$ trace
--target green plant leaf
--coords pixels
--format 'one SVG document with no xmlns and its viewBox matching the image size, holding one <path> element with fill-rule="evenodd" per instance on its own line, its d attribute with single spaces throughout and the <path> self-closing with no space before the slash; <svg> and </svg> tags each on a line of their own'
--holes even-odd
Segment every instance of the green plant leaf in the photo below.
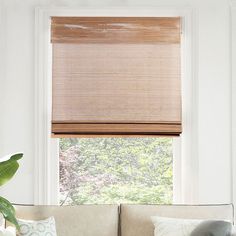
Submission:
<svg viewBox="0 0 236 236">
<path fill-rule="evenodd" d="M 0 197 L 0 211 L 5 219 L 16 226 L 16 227 L 19 231 L 19 225 L 15 216 L 15 210 L 11 203 L 6 199 L 2 197 Z"/>
<path fill-rule="evenodd" d="M 21 153 L 17 153 L 19 154 L 14 154 L 14 155 L 10 157 L 10 159 L 6 161 L 0 162 L 0 186 L 1 186 L 10 180 L 14 175 L 19 167 L 19 165 L 17 161 L 22 158 L 23 154 Z"/>
<path fill-rule="evenodd" d="M 23 153 L 17 153 L 13 155 L 10 157 L 10 160 L 16 161 L 22 158 L 23 157 Z"/>
</svg>

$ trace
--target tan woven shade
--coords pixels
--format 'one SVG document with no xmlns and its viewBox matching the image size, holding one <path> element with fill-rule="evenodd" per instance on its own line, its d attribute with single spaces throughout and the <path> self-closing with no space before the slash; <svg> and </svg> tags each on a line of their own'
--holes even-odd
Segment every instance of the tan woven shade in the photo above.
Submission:
<svg viewBox="0 0 236 236">
<path fill-rule="evenodd" d="M 53 53 L 53 83 L 52 134 L 57 135 L 165 135 L 179 135 L 181 131 L 181 96 L 180 45 L 180 18 L 170 18 L 116 17 L 52 17 L 51 34 Z"/>
</svg>

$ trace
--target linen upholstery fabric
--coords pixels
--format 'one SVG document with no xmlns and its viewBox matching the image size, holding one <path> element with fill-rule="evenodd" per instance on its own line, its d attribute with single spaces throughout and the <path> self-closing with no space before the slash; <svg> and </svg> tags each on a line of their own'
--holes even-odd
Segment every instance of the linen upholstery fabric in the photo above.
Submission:
<svg viewBox="0 0 236 236">
<path fill-rule="evenodd" d="M 45 219 L 51 216 L 54 216 L 56 224 L 57 236 L 79 236 L 118 236 L 118 213 L 119 205 L 79 205 L 77 206 L 15 206 L 16 210 L 16 214 L 17 218 L 29 220 L 38 220 Z"/>
<path fill-rule="evenodd" d="M 232 224 L 228 222 L 222 221 L 204 221 L 197 226 L 190 235 L 191 236 L 204 236 L 208 235 L 213 236 L 230 236 L 231 234 Z"/>
<path fill-rule="evenodd" d="M 154 236 L 154 226 L 151 220 L 151 216 L 155 216 L 156 215 L 164 217 L 178 218 L 195 219 L 218 220 L 225 220 L 233 223 L 233 209 L 232 205 L 221 205 L 199 206 L 175 205 L 121 205 L 121 214 L 120 218 L 121 224 L 121 236 Z"/>
<path fill-rule="evenodd" d="M 171 218 L 154 216 L 152 218 L 151 216 L 154 225 L 155 227 L 154 235 L 157 236 L 190 236 L 192 232 L 202 221 L 202 220 L 187 219 L 175 218 Z M 197 236 L 204 236 L 206 235 L 197 234 Z"/>
<path fill-rule="evenodd" d="M 225 220 L 233 222 L 233 209 L 232 205 L 193 206 L 182 205 L 172 205 L 168 206 L 164 205 L 121 205 L 120 212 L 121 235 L 118 234 L 119 209 L 118 205 L 81 205 L 77 206 L 15 206 L 16 212 L 18 218 L 33 220 L 38 220 L 47 218 L 51 216 L 54 216 L 56 223 L 58 236 L 119 236 L 154 236 L 154 226 L 151 220 L 151 216 L 159 215 L 165 217 L 196 219 L 213 219 Z"/>
<path fill-rule="evenodd" d="M 31 235 L 38 236 L 57 236 L 56 231 L 56 229 L 54 217 L 50 217 L 50 218 L 44 220 L 34 221 L 30 220 L 26 220 L 18 219 L 18 221 L 20 228 L 20 236 L 33 236 Z"/>
</svg>

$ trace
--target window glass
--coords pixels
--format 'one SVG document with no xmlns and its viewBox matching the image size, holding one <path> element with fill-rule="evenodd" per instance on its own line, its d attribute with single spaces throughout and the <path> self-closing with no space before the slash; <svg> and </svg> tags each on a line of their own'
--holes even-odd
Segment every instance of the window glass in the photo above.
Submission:
<svg viewBox="0 0 236 236">
<path fill-rule="evenodd" d="M 172 138 L 77 138 L 62 138 L 60 141 L 60 203 L 69 205 L 84 204 L 95 204 L 128 203 L 159 204 L 168 204 L 172 203 L 173 187 L 173 155 Z"/>
</svg>

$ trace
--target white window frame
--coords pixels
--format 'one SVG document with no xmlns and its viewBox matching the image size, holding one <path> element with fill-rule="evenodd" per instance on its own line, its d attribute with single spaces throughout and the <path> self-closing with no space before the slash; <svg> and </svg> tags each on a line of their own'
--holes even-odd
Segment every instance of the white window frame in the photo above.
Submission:
<svg viewBox="0 0 236 236">
<path fill-rule="evenodd" d="M 236 0 L 235 0 L 231 2 L 231 30 L 231 52 L 231 82 L 231 108 L 232 112 L 231 117 L 231 157 L 232 155 L 231 162 L 231 192 L 231 201 L 234 205 L 234 209 L 236 209 L 236 144 L 235 146 L 236 140 L 236 67 L 235 69 L 236 61 L 236 42 L 235 44 L 236 36 Z M 236 216 L 234 213 L 234 222 L 236 222 Z"/>
<path fill-rule="evenodd" d="M 196 46 L 197 38 L 196 13 L 192 8 L 178 7 L 174 7 L 130 8 L 84 8 L 80 9 L 72 8 L 50 7 L 40 7 L 35 9 L 35 155 L 34 204 L 39 205 L 54 205 L 59 203 L 59 150 L 58 139 L 51 139 L 51 77 L 51 58 L 50 31 L 50 16 L 140 16 L 167 17 L 182 16 L 182 22 L 182 87 L 183 133 L 180 138 L 174 140 L 174 203 L 185 203 L 192 204 L 198 202 L 198 163 L 197 116 L 198 108 L 196 70 Z"/>
</svg>

